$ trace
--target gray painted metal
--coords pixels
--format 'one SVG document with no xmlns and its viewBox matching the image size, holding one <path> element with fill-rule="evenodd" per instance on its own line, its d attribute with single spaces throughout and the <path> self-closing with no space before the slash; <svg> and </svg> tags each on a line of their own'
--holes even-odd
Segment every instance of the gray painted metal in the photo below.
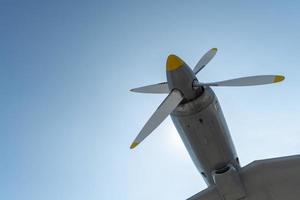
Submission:
<svg viewBox="0 0 300 200">
<path fill-rule="evenodd" d="M 220 106 L 214 92 L 209 87 L 205 87 L 202 95 L 191 101 L 180 105 L 171 113 L 171 117 L 181 137 L 183 142 L 189 153 L 194 163 L 208 185 L 214 184 L 212 173 L 217 170 L 221 170 L 230 164 L 234 166 L 237 170 L 241 167 L 238 162 L 237 155 L 227 126 Z"/>
<path fill-rule="evenodd" d="M 201 90 L 203 89 L 199 88 L 198 90 L 193 89 L 193 82 L 197 79 L 195 75 L 191 69 L 184 63 L 182 66 L 177 69 L 173 71 L 167 71 L 167 79 L 168 85 L 170 90 L 175 89 L 177 89 L 182 92 L 185 99 L 186 100 L 192 100 L 194 99 L 201 94 Z"/>
<path fill-rule="evenodd" d="M 300 155 L 299 155 L 277 158 L 255 161 L 244 167 L 239 171 L 240 176 L 244 187 L 246 192 L 246 196 L 240 199 L 247 200 L 300 200 Z M 222 195 L 220 191 L 216 185 L 213 185 L 208 188 L 202 191 L 187 200 L 237 200 L 233 198 L 227 198 Z"/>
<path fill-rule="evenodd" d="M 246 196 L 246 192 L 244 187 L 239 173 L 235 168 L 234 166 L 230 165 L 228 165 L 224 170 L 220 171 L 215 171 L 213 175 L 214 181 L 217 188 L 220 194 L 227 200 L 236 199 L 240 199 Z"/>
<path fill-rule="evenodd" d="M 182 101 L 183 97 L 180 91 L 174 89 L 165 99 L 160 105 L 150 118 L 146 123 L 135 139 L 132 146 L 134 149 L 134 145 L 137 145 L 145 139 L 154 129 L 158 127 L 161 122 L 174 110 L 181 101 Z"/>
<path fill-rule="evenodd" d="M 193 70 L 194 74 L 196 74 L 204 68 L 212 59 L 216 54 L 217 50 L 216 48 L 211 48 L 213 49 L 210 49 L 207 53 L 203 55 L 201 59 L 200 59 L 196 65 Z"/>
<path fill-rule="evenodd" d="M 159 94 L 163 93 L 161 94 L 168 94 L 170 91 L 168 85 L 169 84 L 165 82 L 161 82 L 163 83 L 154 84 L 132 89 L 129 91 L 140 93 L 146 93 Z"/>
<path fill-rule="evenodd" d="M 283 79 L 278 80 L 280 81 L 284 79 L 284 77 L 283 76 L 275 75 L 259 75 L 257 76 L 250 76 L 246 77 L 238 78 L 227 80 L 215 82 L 207 83 L 194 83 L 194 86 L 235 86 L 253 86 L 266 84 L 270 84 L 276 82 L 277 82 L 276 79 L 278 77 L 282 77 Z"/>
</svg>

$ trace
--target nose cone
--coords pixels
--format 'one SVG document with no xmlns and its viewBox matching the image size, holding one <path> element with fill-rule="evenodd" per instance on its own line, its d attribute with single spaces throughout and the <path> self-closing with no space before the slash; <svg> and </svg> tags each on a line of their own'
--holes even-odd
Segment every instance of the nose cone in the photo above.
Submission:
<svg viewBox="0 0 300 200">
<path fill-rule="evenodd" d="M 183 67 L 184 61 L 179 58 L 178 56 L 174 55 L 173 56 L 172 54 L 168 56 L 166 66 L 166 70 L 169 71 L 173 71 L 181 67 L 182 65 Z"/>
</svg>

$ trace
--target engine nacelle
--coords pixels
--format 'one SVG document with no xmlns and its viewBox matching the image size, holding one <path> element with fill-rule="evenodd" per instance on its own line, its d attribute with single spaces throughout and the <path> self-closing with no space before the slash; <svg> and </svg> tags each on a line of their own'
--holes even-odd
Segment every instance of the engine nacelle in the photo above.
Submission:
<svg viewBox="0 0 300 200">
<path fill-rule="evenodd" d="M 212 175 L 217 189 L 218 190 L 220 195 L 226 200 L 230 200 L 239 199 L 243 197 L 246 195 L 244 187 L 242 181 L 241 181 L 239 172 L 231 165 L 229 165 L 224 168 L 217 170 L 214 171 Z"/>
<path fill-rule="evenodd" d="M 244 186 L 240 178 L 240 176 L 239 172 L 235 169 L 233 165 L 229 165 L 224 168 L 217 170 L 214 171 L 212 175 L 214 180 L 215 184 L 210 186 L 206 189 L 189 198 L 188 200 L 238 200 L 243 198 L 246 197 L 246 194 Z"/>
</svg>

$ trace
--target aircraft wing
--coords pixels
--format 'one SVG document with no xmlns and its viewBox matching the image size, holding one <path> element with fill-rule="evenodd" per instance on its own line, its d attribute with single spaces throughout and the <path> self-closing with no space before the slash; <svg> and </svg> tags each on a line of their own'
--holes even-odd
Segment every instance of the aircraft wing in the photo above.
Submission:
<svg viewBox="0 0 300 200">
<path fill-rule="evenodd" d="M 243 197 L 234 198 L 234 195 L 231 195 L 230 192 L 234 193 L 234 188 L 228 189 L 229 193 L 225 191 L 225 193 L 220 190 L 217 185 L 213 185 L 190 198 L 187 200 L 235 200 L 239 199 L 246 200 L 300 200 L 300 155 L 291 156 L 271 159 L 261 160 L 255 161 L 244 167 L 238 171 L 240 178 L 242 184 L 245 191 Z"/>
</svg>

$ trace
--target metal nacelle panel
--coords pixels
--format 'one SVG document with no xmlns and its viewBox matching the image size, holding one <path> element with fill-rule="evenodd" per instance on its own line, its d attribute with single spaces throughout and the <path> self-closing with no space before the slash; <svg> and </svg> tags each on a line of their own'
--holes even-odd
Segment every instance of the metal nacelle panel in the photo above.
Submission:
<svg viewBox="0 0 300 200">
<path fill-rule="evenodd" d="M 238 171 L 231 165 L 225 167 L 225 168 L 220 170 L 216 170 L 213 175 L 213 176 L 215 183 L 220 195 L 225 199 L 223 200 L 237 200 L 242 198 L 246 196 L 245 190 Z"/>
<path fill-rule="evenodd" d="M 192 101 L 179 106 L 171 115 L 173 121 L 194 163 L 203 176 L 208 185 L 215 184 L 211 175 L 213 171 L 224 167 L 232 163 L 236 168 L 240 168 L 236 159 L 237 157 L 230 134 L 228 129 L 221 109 L 217 99 L 213 92 L 210 88 L 205 88 L 205 92 L 199 97 Z"/>
</svg>

